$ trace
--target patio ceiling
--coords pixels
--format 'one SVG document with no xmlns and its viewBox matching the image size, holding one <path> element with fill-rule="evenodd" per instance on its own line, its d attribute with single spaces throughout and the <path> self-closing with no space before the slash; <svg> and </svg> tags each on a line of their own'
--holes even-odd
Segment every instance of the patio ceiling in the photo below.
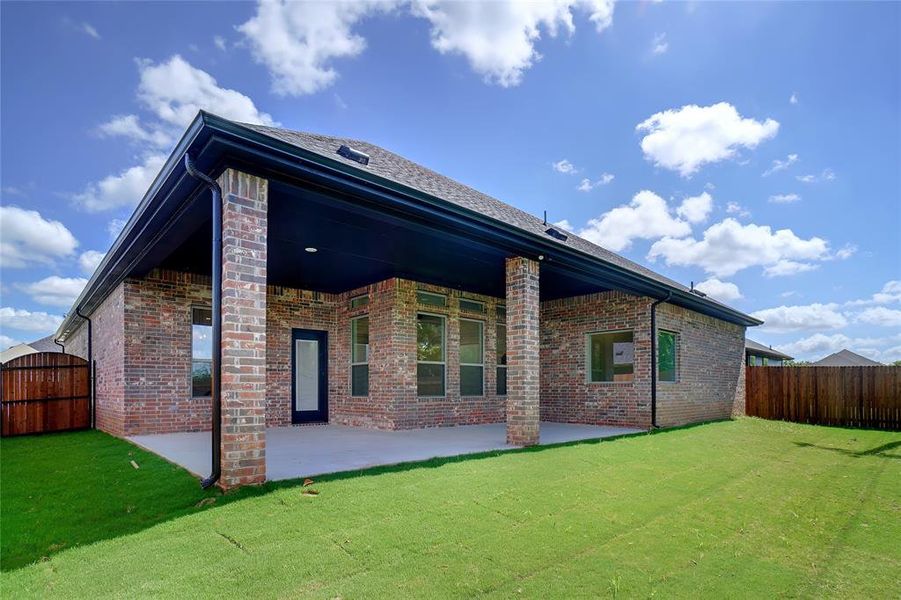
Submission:
<svg viewBox="0 0 901 600">
<path fill-rule="evenodd" d="M 322 189 L 294 185 L 278 180 L 270 180 L 267 277 L 270 284 L 327 292 L 338 293 L 392 277 L 400 277 L 500 297 L 505 295 L 504 261 L 511 253 L 502 248 L 479 242 L 463 233 L 442 228 Z M 158 263 L 164 268 L 208 275 L 210 266 L 210 226 L 207 205 L 199 202 L 182 219 L 195 221 L 194 228 L 171 233 L 166 243 L 172 251 Z M 548 260 L 542 265 L 541 294 L 543 299 L 571 296 L 612 289 L 600 283 L 587 283 L 571 276 Z M 305 248 L 317 248 L 315 253 L 306 252 Z"/>
</svg>

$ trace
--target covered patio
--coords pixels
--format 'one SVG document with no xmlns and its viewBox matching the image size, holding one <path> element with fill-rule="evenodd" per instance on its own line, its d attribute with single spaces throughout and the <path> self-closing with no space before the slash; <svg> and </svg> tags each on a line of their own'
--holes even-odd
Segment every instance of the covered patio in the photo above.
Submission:
<svg viewBox="0 0 901 600">
<path fill-rule="evenodd" d="M 505 423 L 408 430 L 372 430 L 336 425 L 267 428 L 266 433 L 266 474 L 269 481 L 292 479 L 442 457 L 448 457 L 517 448 L 505 442 Z M 206 476 L 210 469 L 210 432 L 191 432 L 133 436 L 128 439 L 199 476 Z M 542 422 L 540 428 L 540 445 L 545 445 L 618 436 L 643 431 L 629 428 Z"/>
</svg>

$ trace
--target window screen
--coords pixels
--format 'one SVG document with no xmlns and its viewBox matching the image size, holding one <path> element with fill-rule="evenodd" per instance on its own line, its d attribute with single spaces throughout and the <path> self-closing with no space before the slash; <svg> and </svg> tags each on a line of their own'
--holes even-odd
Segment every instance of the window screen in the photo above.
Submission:
<svg viewBox="0 0 901 600">
<path fill-rule="evenodd" d="M 657 344 L 658 356 L 658 380 L 664 382 L 675 382 L 677 379 L 677 360 L 676 356 L 677 346 L 676 334 L 668 331 L 658 331 L 658 340 Z"/>
</svg>

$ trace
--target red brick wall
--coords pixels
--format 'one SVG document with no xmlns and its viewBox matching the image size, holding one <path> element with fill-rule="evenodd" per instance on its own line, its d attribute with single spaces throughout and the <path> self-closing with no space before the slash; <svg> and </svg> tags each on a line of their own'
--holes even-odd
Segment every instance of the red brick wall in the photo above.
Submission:
<svg viewBox="0 0 901 600">
<path fill-rule="evenodd" d="M 112 292 L 91 315 L 93 332 L 93 357 L 95 365 L 96 421 L 97 428 L 115 435 L 122 436 L 126 435 L 125 417 L 126 413 L 124 402 L 125 392 L 125 375 L 124 300 L 126 283 L 118 286 Z M 87 324 L 83 323 L 66 343 L 66 351 L 87 359 Z"/>
<path fill-rule="evenodd" d="M 541 323 L 541 414 L 544 421 L 605 424 L 646 428 L 651 424 L 650 349 L 650 298 L 634 296 L 618 291 L 542 302 Z M 665 303 L 657 307 L 657 328 L 677 332 L 677 383 L 658 382 L 657 410 L 659 426 L 671 426 L 723 418 L 743 411 L 744 398 L 743 355 L 745 328 Z M 632 330 L 635 351 L 633 383 L 588 383 L 587 378 L 587 335 L 592 332 Z"/>
<path fill-rule="evenodd" d="M 541 380 L 541 419 L 556 422 L 599 424 L 645 428 L 650 426 L 650 299 L 619 292 L 606 292 L 591 295 L 541 302 L 541 349 L 540 358 Z M 632 329 L 634 348 L 634 380 L 628 383 L 618 382 L 588 383 L 587 334 L 592 333 Z"/>
<path fill-rule="evenodd" d="M 496 298 L 397 279 L 396 298 L 390 345 L 383 354 L 384 368 L 389 375 L 379 389 L 378 398 L 385 397 L 391 400 L 390 412 L 394 428 L 401 429 L 501 422 L 505 419 L 506 397 L 496 396 L 496 306 L 504 302 Z M 418 311 L 445 316 L 446 336 L 446 384 L 444 397 L 417 397 L 416 366 L 416 315 Z M 485 343 L 483 396 L 460 396 L 459 361 L 459 321 L 461 317 L 482 321 Z M 416 294 L 418 289 L 446 294 L 447 306 L 418 305 Z M 459 302 L 462 297 L 486 303 L 486 313 L 461 313 Z"/>
<path fill-rule="evenodd" d="M 533 445 L 539 443 L 540 395 L 540 331 L 539 262 L 522 257 L 515 257 L 506 259 L 507 340 L 508 360 L 508 394 L 506 412 L 506 436 L 508 445 Z"/>
<path fill-rule="evenodd" d="M 660 304 L 657 310 L 657 328 L 677 332 L 677 382 L 658 382 L 658 426 L 672 426 L 703 421 L 729 418 L 736 409 L 742 413 L 744 409 L 744 356 L 745 328 L 680 307 L 669 304 Z"/>
<path fill-rule="evenodd" d="M 329 422 L 370 428 L 393 429 L 503 422 L 506 414 L 506 398 L 495 395 L 495 340 L 496 306 L 504 301 L 395 278 L 341 294 L 327 294 L 269 286 L 267 291 L 266 426 L 290 425 L 291 383 L 291 330 L 295 327 L 329 332 Z M 156 270 L 142 280 L 127 279 L 94 314 L 95 356 L 98 366 L 98 425 L 116 435 L 209 430 L 209 398 L 190 398 L 191 306 L 209 306 L 209 277 Z M 650 299 L 615 292 L 541 302 L 540 323 L 540 412 L 542 420 L 647 427 L 650 423 Z M 658 309 L 658 327 L 678 332 L 679 383 L 660 383 L 658 390 L 659 423 L 669 425 L 724 417 L 743 406 L 743 328 L 663 303 Z M 447 316 L 447 395 L 441 399 L 416 397 L 416 311 Z M 586 335 L 594 331 L 632 329 L 635 343 L 635 380 L 631 383 L 587 383 Z M 487 313 L 462 315 L 485 321 L 485 397 L 459 397 L 459 302 L 461 295 L 487 303 Z M 370 316 L 370 396 L 350 397 L 350 318 L 365 314 Z M 447 294 L 448 307 L 419 306 L 415 297 L 418 288 Z M 68 341 L 69 352 L 84 347 L 85 326 Z M 369 292 L 370 305 L 350 310 L 349 298 Z"/>
<path fill-rule="evenodd" d="M 125 370 L 125 435 L 209 430 L 210 426 L 210 397 L 193 398 L 191 382 L 192 342 L 192 307 L 210 307 L 210 277 L 167 271 L 154 271 L 142 280 L 130 279 L 125 282 L 125 341 L 126 345 Z"/>
</svg>

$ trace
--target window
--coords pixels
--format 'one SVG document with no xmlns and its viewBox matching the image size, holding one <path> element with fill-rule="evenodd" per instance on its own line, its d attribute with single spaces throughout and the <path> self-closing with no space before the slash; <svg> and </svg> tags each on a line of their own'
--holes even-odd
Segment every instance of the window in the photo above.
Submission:
<svg viewBox="0 0 901 600">
<path fill-rule="evenodd" d="M 212 344 L 212 311 L 208 308 L 192 308 L 192 397 L 211 397 Z"/>
<path fill-rule="evenodd" d="M 496 313 L 498 321 L 505 321 L 506 317 L 506 306 L 502 305 L 498 305 L 496 308 Z"/>
<path fill-rule="evenodd" d="M 369 316 L 355 318 L 351 322 L 352 351 L 351 360 L 351 396 L 369 396 L 369 370 L 368 366 L 369 350 Z"/>
<path fill-rule="evenodd" d="M 630 330 L 629 331 L 589 334 L 589 382 L 633 382 L 633 334 Z"/>
<path fill-rule="evenodd" d="M 676 339 L 676 334 L 672 332 L 660 330 L 658 333 L 658 341 L 657 345 L 658 355 L 658 379 L 662 382 L 673 382 L 677 381 L 677 363 L 676 354 L 677 350 Z"/>
<path fill-rule="evenodd" d="M 484 314 L 486 311 L 485 303 L 477 301 L 465 299 L 460 299 L 460 310 L 465 312 L 474 313 Z"/>
<path fill-rule="evenodd" d="M 447 303 L 447 297 L 441 294 L 423 291 L 417 291 L 417 302 L 423 305 L 439 307 L 446 307 Z"/>
<path fill-rule="evenodd" d="M 440 316 L 425 314 L 417 314 L 417 392 L 419 396 L 445 396 L 445 318 Z"/>
<path fill-rule="evenodd" d="M 370 300 L 369 295 L 365 294 L 351 298 L 350 303 L 350 308 L 353 309 L 363 307 L 369 304 Z"/>
<path fill-rule="evenodd" d="M 496 369 L 496 391 L 497 395 L 503 396 L 507 394 L 507 358 L 506 335 L 506 325 L 499 322 L 496 326 L 496 360 L 497 364 Z"/>
<path fill-rule="evenodd" d="M 460 396 L 481 396 L 484 392 L 483 384 L 484 374 L 484 347 L 483 330 L 484 324 L 480 321 L 460 319 Z"/>
</svg>

